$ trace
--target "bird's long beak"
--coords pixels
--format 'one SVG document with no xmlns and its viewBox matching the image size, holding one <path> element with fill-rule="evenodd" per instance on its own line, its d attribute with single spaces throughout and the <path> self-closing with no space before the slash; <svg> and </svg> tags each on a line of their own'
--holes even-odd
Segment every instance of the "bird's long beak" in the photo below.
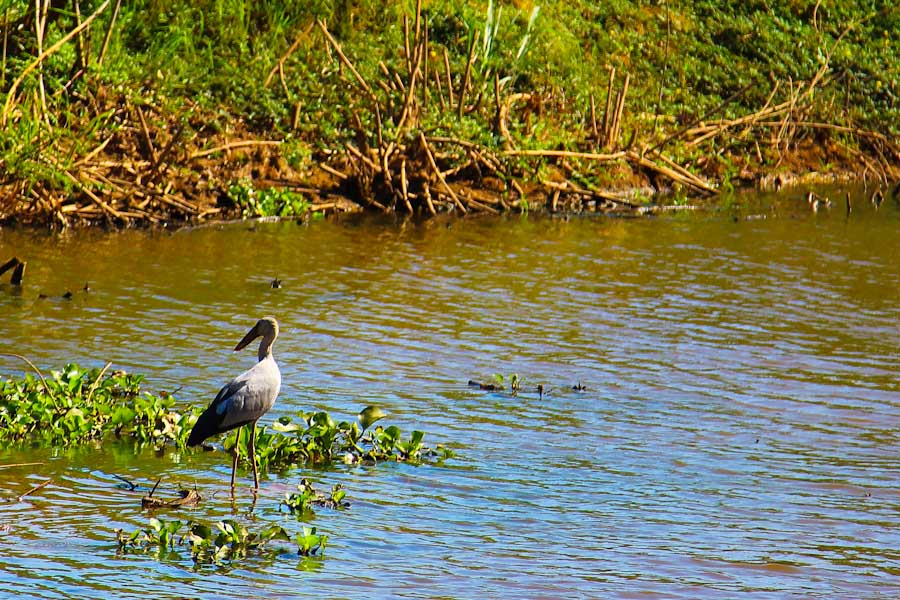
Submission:
<svg viewBox="0 0 900 600">
<path fill-rule="evenodd" d="M 234 350 L 236 352 L 241 350 L 244 348 L 254 340 L 261 335 L 258 330 L 258 324 L 253 327 L 235 347 Z"/>
</svg>

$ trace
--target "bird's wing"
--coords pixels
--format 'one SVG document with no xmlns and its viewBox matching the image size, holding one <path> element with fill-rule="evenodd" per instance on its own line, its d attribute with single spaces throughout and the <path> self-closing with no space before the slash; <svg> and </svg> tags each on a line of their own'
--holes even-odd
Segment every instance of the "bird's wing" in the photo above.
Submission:
<svg viewBox="0 0 900 600">
<path fill-rule="evenodd" d="M 216 397 L 199 418 L 194 426 L 187 442 L 189 446 L 195 446 L 210 436 L 227 431 L 247 423 L 253 422 L 261 417 L 272 407 L 280 389 L 281 378 L 279 370 L 273 360 L 262 361 L 221 388 Z"/>
<path fill-rule="evenodd" d="M 217 415 L 221 419 L 220 428 L 230 428 L 239 424 L 256 420 L 264 414 L 271 406 L 278 391 L 280 380 L 276 382 L 270 378 L 264 369 L 258 368 L 258 364 L 222 388 L 212 404 Z"/>
<path fill-rule="evenodd" d="M 237 408 L 234 404 L 237 399 L 242 406 L 242 399 L 245 394 L 245 391 L 248 385 L 248 381 L 239 377 L 233 380 L 221 388 L 210 407 L 214 410 L 217 415 L 225 415 Z"/>
<path fill-rule="evenodd" d="M 249 383 L 240 377 L 225 385 L 219 392 L 214 400 L 201 415 L 193 427 L 187 442 L 188 446 L 195 446 L 199 444 L 205 439 L 211 436 L 228 430 L 238 426 L 243 423 L 229 418 L 236 399 L 243 405 L 241 398 Z"/>
</svg>

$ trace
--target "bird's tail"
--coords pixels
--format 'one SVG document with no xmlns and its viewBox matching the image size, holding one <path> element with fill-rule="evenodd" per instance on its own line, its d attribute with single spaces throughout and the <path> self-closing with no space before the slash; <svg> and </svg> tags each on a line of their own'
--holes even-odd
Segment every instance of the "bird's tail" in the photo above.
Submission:
<svg viewBox="0 0 900 600">
<path fill-rule="evenodd" d="M 220 432 L 218 426 L 220 420 L 213 410 L 206 409 L 198 419 L 193 428 L 187 440 L 187 446 L 191 447 L 199 445 L 206 439 Z"/>
</svg>

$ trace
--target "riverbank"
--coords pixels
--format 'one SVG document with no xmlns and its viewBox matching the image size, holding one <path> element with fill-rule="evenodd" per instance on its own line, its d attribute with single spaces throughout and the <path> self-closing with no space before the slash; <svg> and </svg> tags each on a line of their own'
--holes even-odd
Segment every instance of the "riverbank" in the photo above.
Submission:
<svg viewBox="0 0 900 600">
<path fill-rule="evenodd" d="M 291 11 L 277 3 L 264 9 L 225 4 L 214 11 L 177 1 L 167 12 L 151 7 L 125 7 L 107 0 L 88 16 L 53 7 L 36 14 L 33 4 L 6 13 L 0 222 L 66 227 L 72 225 L 142 226 L 271 215 L 300 216 L 312 212 L 372 211 L 422 214 L 521 211 L 602 211 L 641 215 L 659 204 L 682 206 L 743 186 L 778 186 L 795 181 L 859 178 L 886 186 L 900 177 L 897 83 L 900 78 L 900 45 L 889 33 L 900 17 L 895 7 L 871 16 L 860 7 L 827 12 L 822 6 L 719 7 L 698 1 L 675 7 L 622 2 L 601 9 L 586 3 L 459 6 L 448 2 L 430 2 L 384 10 L 364 1 L 347 15 L 338 8 Z"/>
</svg>

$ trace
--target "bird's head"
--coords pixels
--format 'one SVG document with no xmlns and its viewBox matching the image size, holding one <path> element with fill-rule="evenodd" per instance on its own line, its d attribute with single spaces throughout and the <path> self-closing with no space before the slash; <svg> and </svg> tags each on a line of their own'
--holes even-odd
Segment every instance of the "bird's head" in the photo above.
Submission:
<svg viewBox="0 0 900 600">
<path fill-rule="evenodd" d="M 279 331 L 279 327 L 277 321 L 271 317 L 265 317 L 260 319 L 235 347 L 234 351 L 240 351 L 258 337 L 269 338 L 271 344 L 278 335 Z"/>
</svg>

